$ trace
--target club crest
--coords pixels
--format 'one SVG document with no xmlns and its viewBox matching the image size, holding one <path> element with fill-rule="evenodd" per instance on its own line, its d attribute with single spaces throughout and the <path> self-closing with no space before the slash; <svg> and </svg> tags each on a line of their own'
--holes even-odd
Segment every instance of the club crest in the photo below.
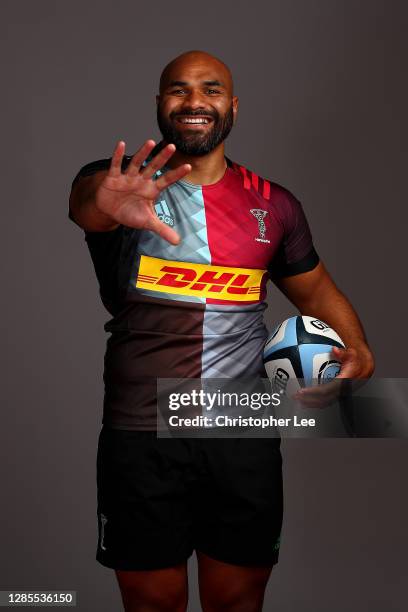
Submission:
<svg viewBox="0 0 408 612">
<path fill-rule="evenodd" d="M 255 238 L 255 241 L 265 243 L 270 243 L 270 240 L 265 238 L 266 231 L 266 227 L 264 219 L 268 213 L 267 211 L 260 209 L 250 209 L 251 214 L 257 219 L 258 223 L 258 228 L 259 236 Z"/>
</svg>

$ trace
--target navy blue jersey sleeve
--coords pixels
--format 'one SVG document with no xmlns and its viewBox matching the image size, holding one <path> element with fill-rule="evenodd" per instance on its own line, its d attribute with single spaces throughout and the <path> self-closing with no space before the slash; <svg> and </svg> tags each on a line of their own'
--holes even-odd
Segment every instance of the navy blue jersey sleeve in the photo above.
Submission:
<svg viewBox="0 0 408 612">
<path fill-rule="evenodd" d="M 115 301 L 119 287 L 119 279 L 118 275 L 123 238 L 123 226 L 120 226 L 114 230 L 106 232 L 85 232 L 85 239 L 91 256 L 99 286 L 101 299 L 104 305 L 112 315 L 115 311 Z"/>
<path fill-rule="evenodd" d="M 76 175 L 73 180 L 72 185 L 73 187 L 80 178 L 90 176 L 100 171 L 108 170 L 110 166 L 111 162 L 111 158 L 107 158 L 105 159 L 97 160 L 89 163 L 83 166 Z M 121 168 L 123 172 L 126 169 L 132 158 L 132 156 L 128 156 L 124 155 Z"/>
<path fill-rule="evenodd" d="M 277 205 L 279 218 L 283 228 L 283 237 L 280 245 L 269 267 L 270 279 L 275 280 L 286 277 L 309 271 L 315 268 L 319 262 L 319 257 L 314 247 L 310 228 L 301 204 L 289 191 L 282 189 Z"/>
<path fill-rule="evenodd" d="M 104 305 L 111 314 L 116 313 L 116 302 L 119 285 L 119 278 L 118 273 L 121 253 L 124 236 L 124 227 L 121 225 L 114 230 L 101 232 L 93 232 L 84 230 L 85 238 L 92 260 L 99 285 L 101 298 Z M 80 178 L 90 176 L 100 171 L 110 169 L 111 158 L 91 162 L 82 167 L 76 175 L 72 184 L 73 186 Z M 125 156 L 122 163 L 122 171 L 126 168 L 132 157 Z"/>
</svg>

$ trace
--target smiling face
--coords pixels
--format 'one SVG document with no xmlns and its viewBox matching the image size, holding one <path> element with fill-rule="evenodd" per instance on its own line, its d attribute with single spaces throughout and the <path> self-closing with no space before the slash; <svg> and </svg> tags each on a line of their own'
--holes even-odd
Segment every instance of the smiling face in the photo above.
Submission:
<svg viewBox="0 0 408 612">
<path fill-rule="evenodd" d="M 157 117 L 159 128 L 166 142 L 175 144 L 178 151 L 191 156 L 202 156 L 208 154 L 224 141 L 232 127 L 237 113 L 238 99 L 233 96 L 233 88 L 231 75 L 227 67 L 217 59 L 203 52 L 189 52 L 177 58 L 164 69 L 160 83 L 160 94 L 157 98 Z"/>
</svg>

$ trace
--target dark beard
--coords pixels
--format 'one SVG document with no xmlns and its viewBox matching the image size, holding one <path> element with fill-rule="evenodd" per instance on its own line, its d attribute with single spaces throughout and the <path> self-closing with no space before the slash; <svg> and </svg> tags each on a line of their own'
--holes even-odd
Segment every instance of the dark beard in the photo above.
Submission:
<svg viewBox="0 0 408 612">
<path fill-rule="evenodd" d="M 171 113 L 168 120 L 161 115 L 160 106 L 157 107 L 157 120 L 160 131 L 165 141 L 174 144 L 177 150 L 185 155 L 196 156 L 203 156 L 209 153 L 213 150 L 222 142 L 226 139 L 232 128 L 233 124 L 233 109 L 232 104 L 230 108 L 222 118 L 216 111 L 197 111 L 187 110 L 182 113 Z M 176 118 L 178 114 L 182 114 L 186 116 L 207 115 L 213 117 L 213 124 L 210 130 L 203 135 L 195 132 L 190 135 L 183 134 L 175 128 L 175 124 L 172 120 Z"/>
</svg>

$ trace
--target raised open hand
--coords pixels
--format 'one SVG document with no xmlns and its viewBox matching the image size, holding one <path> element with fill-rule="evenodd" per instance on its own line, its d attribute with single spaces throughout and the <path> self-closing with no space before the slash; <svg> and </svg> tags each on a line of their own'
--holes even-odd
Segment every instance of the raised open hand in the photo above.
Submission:
<svg viewBox="0 0 408 612">
<path fill-rule="evenodd" d="M 125 142 L 119 141 L 113 154 L 109 171 L 100 184 L 95 195 L 95 203 L 98 210 L 120 224 L 137 229 L 145 229 L 153 231 L 172 244 L 178 244 L 180 238 L 178 234 L 167 225 L 159 220 L 154 209 L 154 203 L 161 191 L 190 172 L 192 167 L 188 164 L 184 164 L 174 169 L 167 171 L 156 180 L 151 177 L 163 166 L 176 150 L 175 144 L 167 144 L 145 167 L 141 168 L 142 164 L 156 145 L 153 140 L 148 140 L 134 155 L 125 172 L 121 172 L 121 165 L 125 150 Z"/>
</svg>

